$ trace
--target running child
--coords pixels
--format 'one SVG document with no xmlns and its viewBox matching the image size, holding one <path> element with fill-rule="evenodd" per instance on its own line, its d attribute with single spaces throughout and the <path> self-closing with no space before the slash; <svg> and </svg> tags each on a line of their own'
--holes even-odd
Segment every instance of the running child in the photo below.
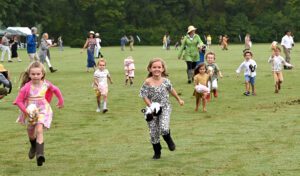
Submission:
<svg viewBox="0 0 300 176">
<path fill-rule="evenodd" d="M 125 59 L 124 60 L 124 68 L 126 80 L 125 81 L 125 85 L 129 84 L 128 83 L 129 80 L 131 86 L 133 84 L 134 74 L 135 67 L 133 58 L 131 57 L 133 56 L 130 56 Z"/>
<path fill-rule="evenodd" d="M 94 87 L 96 95 L 97 103 L 97 107 L 96 112 L 101 112 L 101 101 L 101 96 L 103 96 L 103 110 L 102 112 L 105 113 L 108 111 L 107 106 L 108 85 L 108 81 L 106 80 L 109 80 L 111 85 L 113 83 L 110 75 L 108 70 L 106 68 L 106 61 L 103 59 L 99 59 L 97 65 L 98 68 L 97 69 L 94 73 Z"/>
<path fill-rule="evenodd" d="M 208 86 L 209 75 L 206 72 L 206 67 L 204 63 L 200 63 L 195 69 L 194 76 L 194 82 L 195 86 L 194 95 L 196 98 L 196 104 L 195 111 L 199 111 L 198 110 L 200 104 L 200 100 L 202 100 L 203 112 L 206 112 L 206 102 L 207 102 L 206 98 L 210 92 L 210 89 L 206 86 Z"/>
<path fill-rule="evenodd" d="M 223 78 L 223 76 L 217 64 L 215 63 L 216 57 L 214 52 L 208 52 L 206 55 L 207 69 L 210 76 L 210 80 L 208 82 L 208 89 L 209 87 L 210 91 L 213 91 L 213 94 L 216 99 L 218 96 L 218 77 Z M 209 93 L 207 97 L 208 101 L 210 98 L 210 94 Z"/>
<path fill-rule="evenodd" d="M 45 161 L 44 150 L 44 137 L 43 132 L 45 128 L 49 129 L 52 121 L 53 116 L 53 112 L 50 104 L 53 94 L 58 98 L 58 102 L 56 106 L 63 109 L 64 103 L 63 97 L 60 90 L 50 82 L 45 79 L 46 74 L 45 69 L 42 63 L 36 61 L 31 63 L 24 73 L 21 76 L 21 88 L 18 95 L 13 103 L 18 106 L 21 111 L 21 113 L 17 120 L 21 124 L 27 125 L 27 131 L 28 135 L 31 145 L 28 155 L 30 160 L 36 157 L 37 165 L 42 166 Z"/>
<path fill-rule="evenodd" d="M 280 54 L 281 50 L 280 47 L 277 46 L 273 49 L 271 57 L 268 60 L 268 62 L 272 64 L 272 70 L 274 79 L 275 87 L 275 93 L 279 93 L 280 88 L 281 90 L 281 85 L 283 81 L 282 67 L 283 65 L 292 68 L 293 66 L 287 62 L 285 60 Z"/>
<path fill-rule="evenodd" d="M 245 50 L 243 56 L 244 54 L 245 61 L 241 63 L 241 64 L 236 71 L 236 73 L 240 74 L 241 70 L 244 70 L 245 83 L 245 87 L 246 91 L 244 93 L 245 96 L 249 96 L 250 94 L 250 86 L 251 84 L 252 91 L 252 95 L 256 95 L 255 84 L 256 72 L 257 66 L 256 62 L 252 59 L 253 55 L 251 51 L 249 50 Z"/>
<path fill-rule="evenodd" d="M 152 103 L 159 103 L 162 109 L 162 113 L 157 117 L 155 115 L 151 121 L 147 121 L 150 133 L 150 137 L 152 145 L 154 150 L 154 154 L 153 159 L 159 159 L 161 155 L 160 133 L 167 144 L 170 151 L 175 151 L 175 144 L 171 136 L 169 127 L 171 111 L 172 111 L 171 106 L 169 99 L 169 94 L 175 97 L 180 105 L 184 105 L 184 101 L 179 97 L 172 85 L 169 79 L 166 78 L 167 74 L 165 62 L 160 58 L 153 58 L 149 63 L 147 69 L 149 73 L 141 88 L 140 93 L 140 97 L 142 97 L 146 105 L 150 107 Z"/>
</svg>

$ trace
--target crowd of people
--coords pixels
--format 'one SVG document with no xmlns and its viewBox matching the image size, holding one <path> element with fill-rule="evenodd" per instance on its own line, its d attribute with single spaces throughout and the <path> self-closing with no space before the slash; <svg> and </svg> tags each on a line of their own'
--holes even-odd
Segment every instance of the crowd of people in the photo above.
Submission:
<svg viewBox="0 0 300 176">
<path fill-rule="evenodd" d="M 58 98 L 57 108 L 64 108 L 64 100 L 60 89 L 45 78 L 46 74 L 44 63 L 48 65 L 50 72 L 58 71 L 51 66 L 49 48 L 58 45 L 60 50 L 63 51 L 62 39 L 60 35 L 57 44 L 49 41 L 48 33 L 43 33 L 39 45 L 39 50 L 37 53 L 37 28 L 31 27 L 31 35 L 27 35 L 27 51 L 30 63 L 26 70 L 21 76 L 21 87 L 17 96 L 14 102 L 19 108 L 21 112 L 17 121 L 22 124 L 27 126 L 27 132 L 30 143 L 30 147 L 28 155 L 29 159 L 36 157 L 37 165 L 42 166 L 45 161 L 43 132 L 44 128 L 50 128 L 52 120 L 53 114 L 50 104 L 53 94 Z M 141 87 L 139 94 L 146 106 L 146 110 L 143 111 L 149 128 L 150 136 L 150 141 L 153 147 L 154 152 L 153 159 L 159 159 L 161 156 L 160 134 L 167 144 L 170 151 L 174 151 L 176 147 L 175 143 L 171 136 L 170 123 L 170 117 L 172 109 L 169 97 L 170 93 L 182 107 L 184 102 L 177 93 L 169 79 L 165 61 L 161 58 L 154 58 L 149 61 L 147 68 L 148 74 Z M 202 102 L 202 111 L 206 112 L 208 103 L 212 97 L 218 98 L 218 80 L 223 77 L 221 70 L 216 61 L 216 54 L 211 51 L 206 52 L 210 47 L 212 43 L 212 39 L 211 35 L 207 35 L 204 43 L 196 32 L 197 28 L 191 25 L 187 29 L 186 35 L 182 37 L 178 51 L 178 59 L 182 59 L 186 62 L 187 83 L 192 84 L 195 98 L 195 111 L 198 111 Z M 108 108 L 107 102 L 108 98 L 109 83 L 113 84 L 112 77 L 108 69 L 106 68 L 107 62 L 101 52 L 101 41 L 99 33 L 90 31 L 82 49 L 81 53 L 87 48 L 87 72 L 93 70 L 93 88 L 95 92 L 97 109 L 96 107 L 96 112 L 108 113 Z M 281 56 L 281 49 L 277 43 L 272 44 L 272 53 L 268 61 L 272 66 L 272 70 L 274 81 L 275 93 L 279 93 L 283 80 L 282 68 L 287 69 L 292 69 L 290 53 L 291 49 L 295 44 L 291 35 L 291 31 L 287 31 L 282 39 L 281 43 L 286 59 Z M 245 96 L 256 95 L 255 82 L 256 76 L 257 64 L 254 59 L 254 55 L 251 49 L 252 45 L 250 34 L 246 34 L 245 39 L 245 49 L 243 53 L 244 60 L 237 69 L 236 72 L 238 74 L 244 71 L 245 84 Z M 0 88 L 0 99 L 10 93 L 12 88 L 8 70 L 0 63 L 0 84 L 3 84 L 3 88 Z M 124 59 L 124 69 L 125 85 L 133 85 L 135 66 L 133 56 L 129 56 Z M 129 42 L 130 50 L 133 51 L 134 39 L 132 35 L 128 38 L 124 35 L 121 39 L 121 50 L 124 50 L 127 42 Z M 10 56 L 9 42 L 7 34 L 2 39 L 2 59 L 6 52 Z M 220 45 L 223 50 L 228 50 L 228 35 L 220 36 Z M 169 51 L 171 39 L 168 32 L 163 38 L 163 48 Z M 13 37 L 12 49 L 18 41 L 18 37 Z M 17 54 L 12 52 L 13 57 L 19 58 Z M 95 58 L 99 58 L 96 64 Z M 7 59 L 10 63 L 10 57 Z"/>
</svg>

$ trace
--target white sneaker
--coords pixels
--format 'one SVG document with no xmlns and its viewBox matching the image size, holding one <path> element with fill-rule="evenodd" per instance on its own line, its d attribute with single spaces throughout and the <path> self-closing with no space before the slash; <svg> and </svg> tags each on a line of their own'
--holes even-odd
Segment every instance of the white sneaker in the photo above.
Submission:
<svg viewBox="0 0 300 176">
<path fill-rule="evenodd" d="M 96 112 L 101 112 L 101 110 L 102 109 L 98 108 L 97 107 Z"/>
</svg>

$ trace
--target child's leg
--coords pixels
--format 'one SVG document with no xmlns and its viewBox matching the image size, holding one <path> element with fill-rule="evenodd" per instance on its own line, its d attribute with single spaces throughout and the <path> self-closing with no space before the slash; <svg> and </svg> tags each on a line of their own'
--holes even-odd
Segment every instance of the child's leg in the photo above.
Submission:
<svg viewBox="0 0 300 176">
<path fill-rule="evenodd" d="M 101 95 L 100 94 L 96 96 L 97 104 L 97 108 L 96 112 L 100 112 L 101 110 Z"/>
<path fill-rule="evenodd" d="M 133 77 L 129 77 L 130 83 L 131 86 L 133 83 Z"/>
<path fill-rule="evenodd" d="M 36 134 L 37 143 L 42 144 L 44 142 L 43 137 L 43 124 L 36 124 L 35 128 Z"/>
<path fill-rule="evenodd" d="M 33 159 L 35 157 L 36 151 L 36 141 L 35 130 L 35 126 L 31 125 L 27 127 L 27 131 L 29 139 L 31 146 L 29 151 L 28 154 L 29 159 Z"/>
<path fill-rule="evenodd" d="M 282 72 L 279 72 L 277 73 L 278 77 L 278 87 L 279 91 L 281 88 L 281 84 L 283 81 L 283 76 Z"/>
<path fill-rule="evenodd" d="M 206 109 L 206 98 L 204 98 L 208 95 L 204 94 L 203 95 L 201 99 L 202 99 L 203 112 L 204 112 L 208 111 Z"/>
<path fill-rule="evenodd" d="M 103 95 L 103 113 L 106 113 L 108 111 L 107 106 L 107 95 Z"/>
<path fill-rule="evenodd" d="M 217 87 L 218 89 L 217 79 L 214 79 L 212 82 L 212 88 L 215 99 L 216 98 L 218 97 Z"/>
<path fill-rule="evenodd" d="M 278 93 L 279 90 L 278 85 L 279 80 L 278 73 L 277 72 L 273 72 L 274 81 L 275 85 L 275 93 Z"/>
<path fill-rule="evenodd" d="M 200 96 L 198 95 L 196 95 L 196 104 L 195 111 L 199 111 L 198 110 L 200 103 Z"/>
</svg>

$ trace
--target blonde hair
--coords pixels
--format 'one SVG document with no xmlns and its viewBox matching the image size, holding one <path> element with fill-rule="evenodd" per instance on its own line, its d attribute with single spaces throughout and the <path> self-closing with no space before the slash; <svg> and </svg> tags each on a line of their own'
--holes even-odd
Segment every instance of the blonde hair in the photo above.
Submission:
<svg viewBox="0 0 300 176">
<path fill-rule="evenodd" d="M 166 65 L 163 59 L 159 58 L 154 58 L 150 60 L 148 65 L 147 68 L 147 69 L 149 73 L 147 77 L 148 77 L 148 78 L 153 76 L 151 72 L 150 73 L 150 68 L 151 68 L 154 62 L 161 62 L 162 66 L 164 69 L 164 71 L 162 73 L 162 77 L 167 77 L 168 75 L 166 69 L 167 71 Z"/>
<path fill-rule="evenodd" d="M 216 56 L 214 52 L 211 51 L 209 52 L 205 55 L 205 60 L 207 60 L 207 56 L 209 55 L 213 55 L 214 56 L 214 60 L 216 60 Z"/>
<path fill-rule="evenodd" d="M 44 79 L 46 75 L 46 71 L 44 66 L 41 62 L 37 61 L 31 63 L 30 64 L 23 73 L 21 73 L 20 77 L 21 83 L 21 87 L 23 87 L 27 82 L 31 81 L 31 78 L 29 77 L 30 73 L 30 70 L 33 68 L 41 68 L 41 70 L 43 74 L 42 80 L 44 80 Z"/>
<path fill-rule="evenodd" d="M 271 49 L 274 51 L 279 50 L 277 51 L 281 52 L 281 48 L 278 46 L 275 47 Z"/>
<path fill-rule="evenodd" d="M 105 67 L 106 65 L 106 60 L 104 58 L 100 58 L 97 63 L 97 66 L 99 66 L 100 62 L 101 62 L 105 63 Z"/>
</svg>

